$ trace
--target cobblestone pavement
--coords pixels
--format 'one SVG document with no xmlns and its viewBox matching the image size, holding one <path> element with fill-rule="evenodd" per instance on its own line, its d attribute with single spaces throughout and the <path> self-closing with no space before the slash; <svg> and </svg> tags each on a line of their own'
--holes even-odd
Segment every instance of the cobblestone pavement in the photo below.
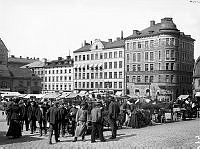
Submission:
<svg viewBox="0 0 200 149">
<path fill-rule="evenodd" d="M 39 137 L 39 134 L 31 135 L 29 131 L 27 132 L 23 132 L 23 137 L 16 139 L 9 139 L 5 137 L 6 132 L 8 128 L 6 125 L 6 122 L 0 122 L 0 149 L 5 149 L 9 148 L 14 149 L 28 149 L 26 148 L 35 149 L 39 148 L 44 149 L 50 149 L 54 148 L 59 149 L 101 149 L 135 149 L 139 148 L 142 149 L 147 148 L 152 149 L 156 148 L 161 149 L 169 148 L 182 149 L 197 149 L 200 144 L 194 143 L 200 141 L 196 136 L 200 136 L 200 119 L 195 119 L 197 120 L 183 121 L 153 126 L 149 126 L 144 128 L 136 129 L 122 129 L 118 130 L 118 134 L 117 139 L 113 140 L 109 140 L 110 135 L 110 131 L 104 131 L 104 135 L 107 140 L 106 142 L 99 142 L 98 139 L 96 143 L 90 143 L 90 135 L 86 136 L 86 142 L 79 141 L 75 142 L 70 142 L 74 139 L 68 135 L 68 137 L 60 138 L 61 142 L 57 143 L 53 142 L 53 146 L 48 144 L 47 143 L 48 136 Z M 54 142 L 54 137 L 53 140 Z"/>
</svg>

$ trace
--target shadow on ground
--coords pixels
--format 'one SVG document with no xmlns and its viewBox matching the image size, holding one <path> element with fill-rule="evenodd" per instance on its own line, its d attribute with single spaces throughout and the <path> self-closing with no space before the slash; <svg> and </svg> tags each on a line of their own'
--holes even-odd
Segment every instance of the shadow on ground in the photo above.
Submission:
<svg viewBox="0 0 200 149">
<path fill-rule="evenodd" d="M 136 134 L 128 134 L 130 135 L 122 134 L 117 134 L 117 135 L 116 139 L 107 139 L 107 141 L 118 141 L 122 139 L 125 139 L 131 137 L 136 136 Z M 108 136 L 106 137 L 110 137 L 112 136 Z"/>
<path fill-rule="evenodd" d="M 33 136 L 25 135 L 19 138 L 14 139 L 10 139 L 7 137 L 6 136 L 6 132 L 4 131 L 0 131 L 0 145 L 4 145 L 16 143 L 20 143 L 34 141 L 42 140 L 45 138 L 38 138 Z"/>
</svg>

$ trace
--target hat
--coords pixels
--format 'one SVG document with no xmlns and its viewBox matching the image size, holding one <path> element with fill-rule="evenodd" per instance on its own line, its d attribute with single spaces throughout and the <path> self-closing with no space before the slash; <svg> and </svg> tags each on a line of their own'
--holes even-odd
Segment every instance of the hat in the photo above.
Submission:
<svg viewBox="0 0 200 149">
<path fill-rule="evenodd" d="M 93 105 L 97 106 L 101 106 L 101 102 L 95 102 L 95 104 Z"/>
<path fill-rule="evenodd" d="M 18 97 L 14 97 L 12 100 L 14 101 L 12 102 L 18 103 L 19 102 L 19 98 Z"/>
</svg>

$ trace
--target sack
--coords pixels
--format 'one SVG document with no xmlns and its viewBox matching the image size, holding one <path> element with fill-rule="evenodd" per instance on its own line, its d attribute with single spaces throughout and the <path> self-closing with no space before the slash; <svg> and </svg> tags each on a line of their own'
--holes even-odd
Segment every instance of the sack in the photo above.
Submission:
<svg viewBox="0 0 200 149">
<path fill-rule="evenodd" d="M 82 136 L 84 133 L 85 131 L 86 133 L 87 127 L 85 122 L 80 122 L 80 120 L 77 124 L 75 134 L 77 136 Z"/>
</svg>

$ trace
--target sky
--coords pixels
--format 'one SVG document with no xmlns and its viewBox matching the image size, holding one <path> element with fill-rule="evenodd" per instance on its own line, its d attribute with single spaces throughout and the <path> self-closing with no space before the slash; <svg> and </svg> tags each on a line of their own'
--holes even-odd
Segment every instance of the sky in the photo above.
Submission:
<svg viewBox="0 0 200 149">
<path fill-rule="evenodd" d="M 159 23 L 163 17 L 171 17 L 179 30 L 191 36 L 195 39 L 194 54 L 194 58 L 197 59 L 200 55 L 200 0 L 0 0 L 0 37 L 3 41 L 9 51 L 9 55 L 12 55 L 26 57 L 46 58 L 50 60 L 56 59 L 59 57 L 65 57 L 73 54 L 73 51 L 81 47 L 81 46 L 85 39 L 89 43 L 96 39 L 100 39 L 106 41 L 111 38 L 114 40 L 120 36 L 122 30 L 125 37 L 131 35 L 133 30 L 142 30 L 149 27 L 151 19 Z"/>
</svg>

